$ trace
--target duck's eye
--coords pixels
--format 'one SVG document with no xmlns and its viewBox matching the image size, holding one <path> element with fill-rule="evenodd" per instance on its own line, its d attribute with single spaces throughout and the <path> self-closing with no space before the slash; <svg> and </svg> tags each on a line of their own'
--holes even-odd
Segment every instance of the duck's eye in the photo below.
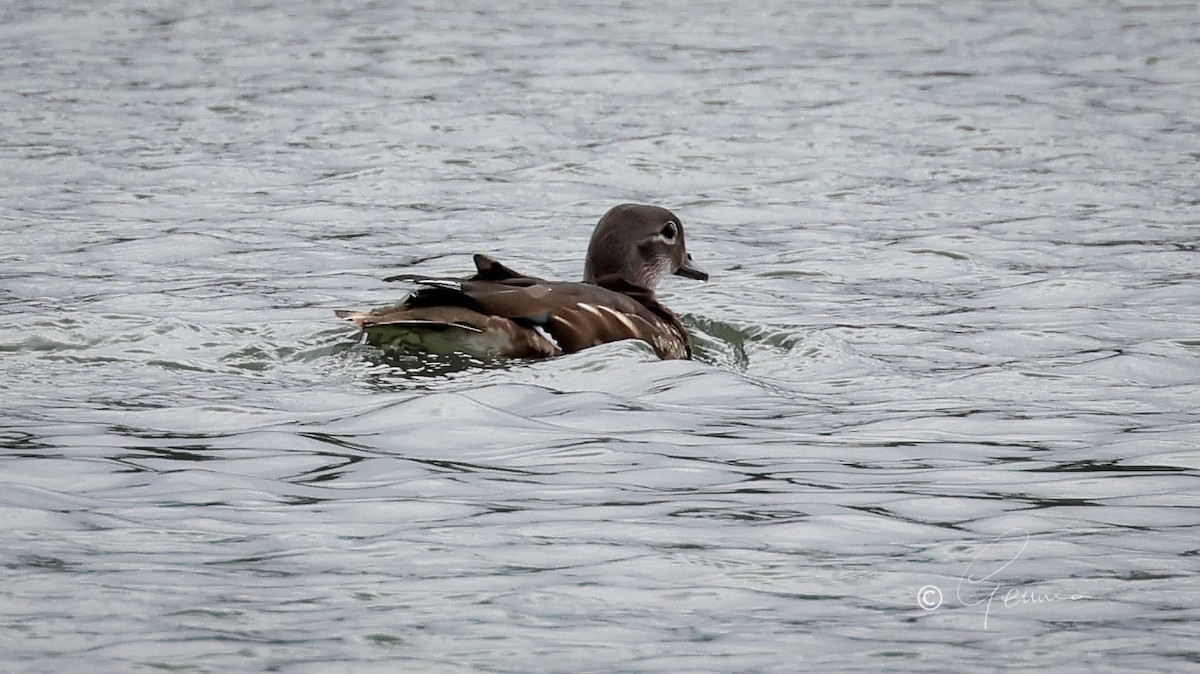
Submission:
<svg viewBox="0 0 1200 674">
<path fill-rule="evenodd" d="M 660 231 L 661 236 L 668 242 L 672 242 L 678 234 L 678 225 L 673 221 L 668 221 Z"/>
</svg>

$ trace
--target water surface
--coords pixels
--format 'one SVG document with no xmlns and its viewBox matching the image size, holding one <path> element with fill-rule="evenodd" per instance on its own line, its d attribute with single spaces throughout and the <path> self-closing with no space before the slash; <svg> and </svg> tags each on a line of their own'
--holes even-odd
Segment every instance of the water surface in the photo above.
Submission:
<svg viewBox="0 0 1200 674">
<path fill-rule="evenodd" d="M 1200 661 L 1200 414 L 1200 293 L 1198 289 L 1200 14 L 1187 2 L 689 3 L 427 7 L 266 1 L 261 3 L 10 3 L 0 10 L 0 308 L 0 610 L 0 669 L 18 671 L 789 672 L 807 670 L 1182 670 Z M 698 360 L 661 363 L 639 344 L 613 344 L 553 361 L 480 365 L 387 360 L 332 318 L 332 309 L 386 304 L 404 291 L 379 279 L 398 272 L 461 274 L 477 250 L 537 275 L 576 278 L 592 224 L 609 206 L 628 201 L 665 204 L 684 218 L 693 255 L 714 275 L 708 284 L 669 280 L 661 294 L 695 334 Z"/>
</svg>

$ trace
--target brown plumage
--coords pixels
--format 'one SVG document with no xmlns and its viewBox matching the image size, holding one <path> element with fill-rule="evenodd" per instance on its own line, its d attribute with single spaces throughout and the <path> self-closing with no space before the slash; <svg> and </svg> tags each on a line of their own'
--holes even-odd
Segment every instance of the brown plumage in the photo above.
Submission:
<svg viewBox="0 0 1200 674">
<path fill-rule="evenodd" d="M 475 255 L 476 274 L 463 280 L 400 274 L 385 280 L 406 280 L 422 286 L 399 304 L 363 312 L 339 310 L 335 314 L 352 321 L 366 333 L 368 343 L 384 348 L 408 348 L 442 353 L 459 352 L 482 357 L 550 357 L 622 339 L 639 339 L 649 344 L 661 358 L 691 358 L 691 340 L 678 318 L 655 298 L 653 289 L 668 272 L 706 281 L 707 274 L 693 265 L 685 247 L 683 229 L 678 216 L 660 207 L 627 204 L 615 207 L 602 217 L 591 238 L 582 282 L 553 282 L 521 274 L 484 255 Z"/>
</svg>

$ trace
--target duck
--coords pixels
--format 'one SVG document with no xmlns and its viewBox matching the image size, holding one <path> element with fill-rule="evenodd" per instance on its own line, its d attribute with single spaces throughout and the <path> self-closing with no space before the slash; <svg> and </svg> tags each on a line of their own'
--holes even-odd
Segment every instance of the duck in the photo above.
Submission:
<svg viewBox="0 0 1200 674">
<path fill-rule="evenodd" d="M 605 212 L 593 230 L 587 250 L 582 281 L 551 281 L 519 273 L 485 254 L 474 254 L 475 274 L 465 278 L 446 278 L 407 273 L 385 278 L 384 282 L 405 281 L 419 286 L 400 303 L 364 311 L 335 310 L 336 316 L 354 323 L 365 336 L 365 342 L 387 351 L 417 351 L 441 354 L 464 354 L 481 359 L 556 357 L 606 343 L 630 339 L 646 342 L 661 359 L 691 359 L 693 342 L 677 315 L 657 300 L 654 289 L 669 274 L 707 282 L 710 275 L 694 263 L 687 250 L 682 220 L 668 209 L 654 205 L 620 204 Z"/>
</svg>

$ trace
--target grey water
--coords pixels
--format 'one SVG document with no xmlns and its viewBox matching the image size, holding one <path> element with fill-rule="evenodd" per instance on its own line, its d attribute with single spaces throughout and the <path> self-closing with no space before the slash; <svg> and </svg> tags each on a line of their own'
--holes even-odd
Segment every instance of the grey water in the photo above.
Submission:
<svg viewBox="0 0 1200 674">
<path fill-rule="evenodd" d="M 1200 664 L 1200 13 L 1195 2 L 1115 1 L 504 3 L 8 1 L 0 14 L 0 671 L 561 672 L 1027 671 L 1180 671 Z M 660 362 L 641 344 L 618 343 L 543 362 L 480 363 L 388 358 L 362 343 L 331 311 L 395 302 L 405 289 L 380 280 L 395 273 L 464 274 L 479 251 L 533 275 L 578 278 L 590 228 L 609 206 L 628 201 L 666 205 L 684 218 L 691 254 L 713 274 L 708 284 L 671 278 L 660 291 L 695 336 L 697 360 Z"/>
</svg>

